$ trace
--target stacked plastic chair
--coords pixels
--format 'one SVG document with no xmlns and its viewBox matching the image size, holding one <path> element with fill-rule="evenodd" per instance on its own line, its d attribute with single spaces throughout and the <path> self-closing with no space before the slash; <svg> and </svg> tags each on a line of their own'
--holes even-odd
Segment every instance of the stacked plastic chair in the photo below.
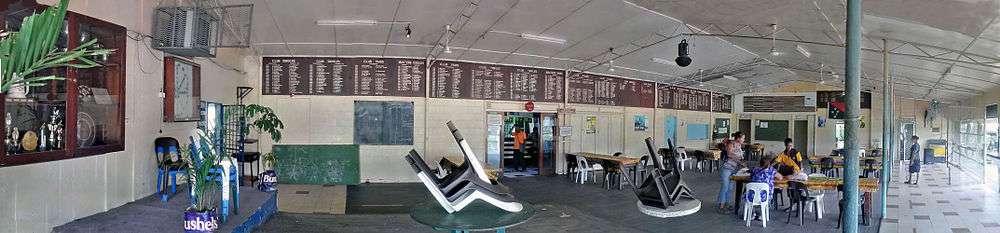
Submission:
<svg viewBox="0 0 1000 233">
<path fill-rule="evenodd" d="M 461 210 L 470 204 L 477 200 L 483 201 L 506 211 L 511 212 L 519 212 L 523 209 L 523 205 L 517 201 L 508 188 L 496 181 L 490 180 L 478 159 L 452 122 L 446 123 L 464 155 L 464 163 L 441 178 L 437 177 L 415 150 L 411 150 L 405 157 L 421 181 L 440 205 L 450 214 Z"/>
<path fill-rule="evenodd" d="M 631 185 L 635 193 L 639 200 L 638 204 L 641 211 L 646 214 L 657 217 L 668 217 L 681 216 L 693 213 L 700 209 L 700 202 L 694 197 L 692 192 L 681 178 L 680 170 L 677 165 L 676 157 L 670 156 L 665 164 L 655 152 L 652 138 L 646 138 L 645 142 L 651 158 L 653 159 L 654 169 L 646 175 L 641 184 L 635 184 Z M 691 199 L 698 202 L 697 206 L 689 209 L 681 209 L 671 210 L 675 205 L 679 204 L 682 198 Z M 671 169 L 665 169 L 665 166 L 671 166 Z M 626 180 L 631 182 L 626 175 Z"/>
</svg>

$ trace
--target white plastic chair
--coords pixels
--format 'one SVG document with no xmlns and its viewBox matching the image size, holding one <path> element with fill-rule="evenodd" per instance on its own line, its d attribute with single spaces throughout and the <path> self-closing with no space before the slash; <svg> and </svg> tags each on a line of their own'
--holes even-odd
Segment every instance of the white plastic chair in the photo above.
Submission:
<svg viewBox="0 0 1000 233">
<path fill-rule="evenodd" d="M 600 171 L 604 169 L 600 164 L 596 164 L 590 165 L 585 157 L 577 156 L 577 166 L 578 164 L 577 173 L 577 183 L 584 184 L 588 180 L 588 176 L 593 176 L 596 182 L 596 175 L 595 171 Z"/>
<path fill-rule="evenodd" d="M 753 208 L 760 205 L 761 213 L 761 219 L 764 227 L 766 228 L 766 224 L 769 219 L 769 204 L 771 197 L 771 192 L 773 191 L 767 183 L 747 183 L 745 186 L 745 192 L 742 197 L 745 201 L 744 208 L 743 217 L 747 227 L 749 227 L 752 219 Z"/>
<path fill-rule="evenodd" d="M 815 198 L 816 202 L 816 209 L 815 211 L 812 205 L 807 205 L 806 211 L 810 212 L 817 211 L 817 218 L 822 220 L 824 209 L 824 204 L 823 200 L 825 196 L 824 190 L 809 190 L 809 196 Z M 824 178 L 828 176 L 818 173 L 809 174 L 809 178 Z"/>
<path fill-rule="evenodd" d="M 675 151 L 675 155 L 677 158 L 677 164 L 680 170 L 683 171 L 685 170 L 686 162 L 690 160 L 692 158 L 688 157 L 688 156 L 684 147 L 678 147 Z"/>
</svg>

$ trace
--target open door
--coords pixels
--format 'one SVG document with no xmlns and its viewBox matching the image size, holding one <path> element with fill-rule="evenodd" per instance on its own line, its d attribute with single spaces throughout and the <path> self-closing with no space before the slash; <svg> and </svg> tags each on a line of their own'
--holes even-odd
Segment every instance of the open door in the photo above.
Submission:
<svg viewBox="0 0 1000 233">
<path fill-rule="evenodd" d="M 555 174 L 555 160 L 556 146 L 555 133 L 558 128 L 558 123 L 557 115 L 553 113 L 542 113 L 540 116 L 539 139 L 539 148 L 538 153 L 539 175 L 551 175 Z"/>
<path fill-rule="evenodd" d="M 503 163 L 503 143 L 502 139 L 503 121 L 503 113 L 497 112 L 489 112 L 487 116 L 487 146 L 486 161 L 487 165 L 502 171 Z"/>
</svg>

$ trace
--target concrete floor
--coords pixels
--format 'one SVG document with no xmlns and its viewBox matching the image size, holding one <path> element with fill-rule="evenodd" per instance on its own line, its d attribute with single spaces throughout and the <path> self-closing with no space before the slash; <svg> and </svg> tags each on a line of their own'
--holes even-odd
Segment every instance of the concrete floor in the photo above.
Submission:
<svg viewBox="0 0 1000 233">
<path fill-rule="evenodd" d="M 827 193 L 825 217 L 816 223 L 808 214 L 803 226 L 797 226 L 794 217 L 791 224 L 785 224 L 786 214 L 774 210 L 767 228 L 762 228 L 760 222 L 755 222 L 748 228 L 740 218 L 732 214 L 718 214 L 713 207 L 719 187 L 718 173 L 707 173 L 684 171 L 685 181 L 692 186 L 698 198 L 703 201 L 704 206 L 698 213 L 680 218 L 660 219 L 641 214 L 635 206 L 636 198 L 630 190 L 603 190 L 600 184 L 573 184 L 566 176 L 550 177 L 528 177 L 503 180 L 515 193 L 520 200 L 533 204 L 539 210 L 537 215 L 526 223 L 510 228 L 508 232 L 692 232 L 703 233 L 726 232 L 841 232 L 836 227 L 838 209 L 836 205 L 837 192 Z M 348 187 L 347 215 L 301 214 L 278 213 L 257 232 L 434 232 L 431 228 L 415 222 L 407 215 L 410 205 L 431 200 L 421 184 L 371 184 Z M 872 226 L 861 226 L 861 232 L 878 232 L 878 217 L 874 216 Z"/>
</svg>

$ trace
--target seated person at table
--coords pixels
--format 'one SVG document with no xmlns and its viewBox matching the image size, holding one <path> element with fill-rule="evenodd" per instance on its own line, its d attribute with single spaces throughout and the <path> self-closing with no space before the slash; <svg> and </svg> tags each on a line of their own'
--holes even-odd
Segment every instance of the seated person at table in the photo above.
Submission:
<svg viewBox="0 0 1000 233">
<path fill-rule="evenodd" d="M 767 183 L 770 187 L 772 191 L 774 187 L 774 183 L 775 179 L 782 179 L 782 175 L 778 173 L 776 169 L 773 167 L 773 163 L 774 159 L 768 158 L 764 158 L 759 161 L 759 166 L 754 168 L 750 171 L 751 176 L 750 183 Z"/>
<path fill-rule="evenodd" d="M 778 173 L 784 176 L 787 176 L 799 173 L 801 172 L 802 155 L 795 149 L 791 138 L 786 138 L 784 141 L 785 149 L 775 158 L 774 162 L 778 168 Z"/>
</svg>

